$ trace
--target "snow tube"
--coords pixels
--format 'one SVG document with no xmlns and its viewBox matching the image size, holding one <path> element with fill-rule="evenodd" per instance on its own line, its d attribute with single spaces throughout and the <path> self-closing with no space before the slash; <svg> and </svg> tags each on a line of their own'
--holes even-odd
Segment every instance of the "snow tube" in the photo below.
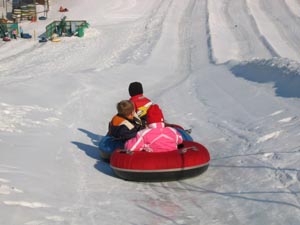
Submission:
<svg viewBox="0 0 300 225">
<path fill-rule="evenodd" d="M 166 124 L 166 126 L 172 127 L 176 129 L 181 135 L 183 139 L 184 140 L 189 141 L 193 141 L 193 139 L 187 131 L 182 127 L 178 125 L 174 124 Z"/>
<path fill-rule="evenodd" d="M 27 33 L 23 33 L 21 36 L 21 38 L 28 39 L 32 38 L 32 35 L 31 35 Z"/>
<path fill-rule="evenodd" d="M 119 140 L 115 139 L 114 137 L 110 136 L 106 135 L 108 136 L 103 136 L 98 145 L 98 147 L 100 151 L 100 157 L 105 160 L 109 160 L 113 151 L 119 148 L 124 148 L 124 143 Z"/>
<path fill-rule="evenodd" d="M 111 154 L 112 154 L 114 150 L 124 148 L 124 143 L 121 141 L 111 136 L 105 135 L 107 136 L 102 137 L 98 145 L 98 147 L 100 151 L 100 157 L 105 160 L 108 161 L 110 160 Z M 193 141 L 192 137 L 184 130 L 181 126 L 172 124 L 168 124 L 168 126 L 174 127 L 182 136 L 184 141 Z"/>
<path fill-rule="evenodd" d="M 56 37 L 57 38 L 52 38 L 51 41 L 54 42 L 60 42 L 62 40 L 60 38 Z"/>
<path fill-rule="evenodd" d="M 4 37 L 3 40 L 3 41 L 8 42 L 6 41 L 10 41 L 12 40 L 8 37 Z"/>
<path fill-rule="evenodd" d="M 41 16 L 37 18 L 40 20 L 46 20 L 48 18 L 44 16 Z"/>
<path fill-rule="evenodd" d="M 188 141 L 193 141 L 193 139 L 188 132 L 187 132 L 183 129 L 175 127 L 175 128 L 181 135 L 183 139 L 183 140 Z"/>
<path fill-rule="evenodd" d="M 39 43 L 44 43 L 48 41 L 46 37 L 42 37 L 39 41 Z"/>
<path fill-rule="evenodd" d="M 120 149 L 113 152 L 110 159 L 110 164 L 115 174 L 119 177 L 126 180 L 133 181 L 166 181 L 183 179 L 196 176 L 206 171 L 209 165 L 210 157 L 208 150 L 202 145 L 198 143 L 190 141 L 184 141 L 182 146 L 178 149 L 166 152 L 154 152 L 138 151 L 130 152 Z"/>
</svg>

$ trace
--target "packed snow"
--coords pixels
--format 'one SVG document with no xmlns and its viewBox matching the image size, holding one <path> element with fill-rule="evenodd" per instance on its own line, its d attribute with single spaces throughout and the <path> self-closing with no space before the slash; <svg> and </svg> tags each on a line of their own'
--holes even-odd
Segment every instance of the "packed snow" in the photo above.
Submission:
<svg viewBox="0 0 300 225">
<path fill-rule="evenodd" d="M 0 43 L 0 224 L 7 225 L 127 225 L 158 225 L 185 224 L 234 225 L 245 224 L 300 225 L 300 21 L 300 0 L 292 0 L 88 0 L 51 0 L 47 21 L 22 21 L 23 31 L 33 35 L 32 40 L 19 39 Z M 116 102 L 128 98 L 128 84 L 133 81 L 143 82 L 145 95 L 162 108 L 167 121 L 191 129 L 194 140 L 206 146 L 211 156 L 210 166 L 206 172 L 193 178 L 170 182 L 128 182 L 115 176 L 109 164 L 100 159 L 97 144 L 106 133 L 109 120 L 116 112 Z M 63 37 L 59 43 L 39 43 L 38 38 L 44 35 L 46 25 L 55 20 L 59 20 L 66 15 L 68 20 L 86 20 L 90 24 L 83 37 Z M 70 11 L 63 13 L 57 12 L 61 5 Z"/>
</svg>

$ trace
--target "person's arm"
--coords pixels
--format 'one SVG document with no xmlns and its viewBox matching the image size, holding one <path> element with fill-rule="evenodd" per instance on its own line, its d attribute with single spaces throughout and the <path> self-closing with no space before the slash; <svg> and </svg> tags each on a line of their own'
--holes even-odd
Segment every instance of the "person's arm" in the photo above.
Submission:
<svg viewBox="0 0 300 225">
<path fill-rule="evenodd" d="M 125 142 L 125 149 L 131 151 L 139 151 L 143 150 L 144 145 L 144 141 L 142 136 L 138 133 L 136 133 L 138 134 L 134 137 L 130 139 Z"/>
<path fill-rule="evenodd" d="M 134 127 L 131 129 L 130 129 L 125 125 L 121 125 L 119 128 L 118 132 L 118 136 L 123 140 L 125 141 L 134 137 L 137 135 L 137 129 L 134 128 Z"/>
</svg>

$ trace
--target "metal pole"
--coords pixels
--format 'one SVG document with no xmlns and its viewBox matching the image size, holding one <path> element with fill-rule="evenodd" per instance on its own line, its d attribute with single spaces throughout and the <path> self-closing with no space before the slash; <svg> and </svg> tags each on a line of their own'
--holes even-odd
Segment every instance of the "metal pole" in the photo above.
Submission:
<svg viewBox="0 0 300 225">
<path fill-rule="evenodd" d="M 4 10 L 4 4 L 5 0 L 3 0 L 2 7 Z M 4 18 L 3 14 L 3 10 L 2 13 L 2 18 Z M 6 15 L 5 14 L 5 16 L 6 16 Z"/>
</svg>

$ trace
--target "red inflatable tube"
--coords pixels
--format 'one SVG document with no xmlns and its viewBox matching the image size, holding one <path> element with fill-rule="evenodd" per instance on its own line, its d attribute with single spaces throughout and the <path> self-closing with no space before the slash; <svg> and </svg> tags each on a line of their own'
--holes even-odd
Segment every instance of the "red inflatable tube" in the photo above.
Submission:
<svg viewBox="0 0 300 225">
<path fill-rule="evenodd" d="M 117 176 L 125 180 L 138 181 L 156 181 L 177 180 L 195 176 L 200 174 L 207 170 L 210 159 L 209 151 L 202 145 L 198 143 L 190 141 L 184 141 L 182 147 L 173 151 L 163 152 L 150 152 L 142 151 L 128 152 L 118 149 L 112 153 L 110 161 L 111 166 Z"/>
</svg>

